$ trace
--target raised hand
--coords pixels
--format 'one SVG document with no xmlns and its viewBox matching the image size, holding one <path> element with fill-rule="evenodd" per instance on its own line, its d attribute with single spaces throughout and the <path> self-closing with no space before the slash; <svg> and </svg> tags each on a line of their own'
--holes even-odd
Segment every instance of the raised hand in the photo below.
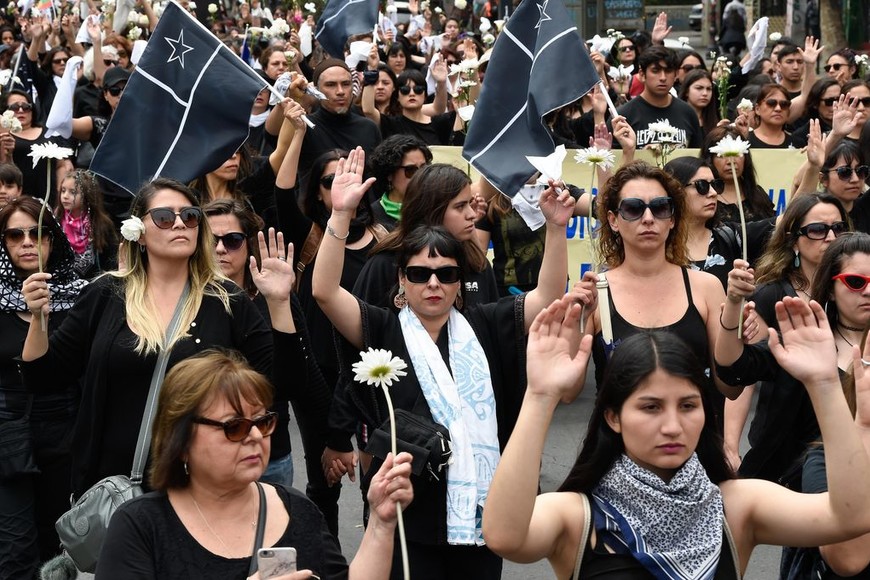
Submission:
<svg viewBox="0 0 870 580">
<path fill-rule="evenodd" d="M 372 515 L 376 515 L 378 520 L 387 523 L 394 523 L 397 518 L 397 502 L 404 511 L 413 499 L 413 489 L 410 479 L 412 457 L 410 453 L 401 452 L 394 459 L 392 452 L 388 454 L 384 462 L 371 481 L 367 496 Z"/>
<path fill-rule="evenodd" d="M 594 130 L 594 135 L 590 139 L 590 145 L 599 149 L 606 149 L 608 150 L 612 148 L 613 135 L 611 133 L 607 128 L 607 124 L 602 122 L 595 125 Z"/>
<path fill-rule="evenodd" d="M 294 100 L 287 98 L 281 104 L 284 109 L 283 113 L 285 118 L 292 123 L 296 131 L 305 131 L 307 127 L 302 118 L 306 113 L 304 107 Z"/>
<path fill-rule="evenodd" d="M 858 426 L 863 429 L 870 429 L 870 369 L 870 339 L 864 347 L 863 355 L 858 345 L 853 348 L 853 373 L 855 385 L 855 398 L 856 406 L 855 421 Z"/>
<path fill-rule="evenodd" d="M 557 182 L 553 180 L 548 180 L 549 187 L 542 192 L 539 201 L 539 205 L 547 222 L 559 227 L 566 227 L 568 222 L 573 215 L 575 200 L 571 196 L 564 182 Z"/>
<path fill-rule="evenodd" d="M 439 83 L 446 82 L 448 75 L 448 67 L 445 60 L 441 56 L 440 54 L 436 54 L 433 58 L 430 64 L 430 69 L 434 80 Z"/>
<path fill-rule="evenodd" d="M 612 134 L 620 144 L 624 152 L 627 151 L 633 151 L 636 149 L 637 139 L 636 133 L 629 122 L 622 116 L 613 117 L 612 124 Z"/>
<path fill-rule="evenodd" d="M 267 300 L 284 301 L 288 300 L 295 281 L 293 244 L 288 244 L 285 249 L 283 233 L 279 232 L 276 234 L 275 228 L 269 228 L 268 239 L 262 232 L 258 232 L 258 238 L 260 258 L 260 266 L 258 267 L 255 257 L 251 255 L 249 266 L 253 281 L 259 291 Z"/>
<path fill-rule="evenodd" d="M 808 142 L 805 153 L 809 163 L 815 167 L 821 168 L 824 163 L 827 141 L 827 136 L 821 131 L 820 122 L 816 119 L 811 119 L 809 127 Z"/>
<path fill-rule="evenodd" d="M 333 213 L 344 213 L 351 214 L 355 211 L 366 192 L 375 182 L 375 177 L 362 181 L 365 168 L 365 152 L 359 146 L 350 152 L 347 158 L 339 160 L 336 170 L 331 192 L 331 197 L 333 209 Z"/>
<path fill-rule="evenodd" d="M 748 262 L 740 259 L 736 259 L 733 264 L 733 268 L 728 275 L 728 281 L 726 294 L 729 301 L 737 303 L 752 296 L 755 291 L 754 270 L 750 268 Z"/>
<path fill-rule="evenodd" d="M 373 42 L 370 49 L 367 59 L 367 69 L 370 71 L 374 71 L 378 70 L 380 59 L 377 43 Z"/>
<path fill-rule="evenodd" d="M 768 329 L 770 350 L 781 367 L 792 376 L 811 388 L 815 384 L 839 382 L 835 342 L 825 312 L 815 300 L 808 304 L 799 298 L 786 296 L 775 306 L 778 324 L 782 334 L 781 341 L 775 329 Z"/>
<path fill-rule="evenodd" d="M 807 36 L 805 40 L 805 45 L 803 49 L 798 48 L 798 50 L 803 56 L 805 65 L 815 65 L 819 56 L 825 48 L 824 46 L 819 47 L 819 40 L 814 38 L 813 36 Z"/>
<path fill-rule="evenodd" d="M 850 134 L 856 127 L 859 119 L 857 115 L 858 99 L 850 96 L 850 93 L 841 94 L 837 101 L 833 103 L 832 128 L 832 132 L 837 135 L 844 137 Z"/>
<path fill-rule="evenodd" d="M 651 34 L 653 44 L 663 44 L 666 37 L 668 36 L 672 29 L 668 24 L 667 13 L 663 11 L 658 14 Z"/>
</svg>

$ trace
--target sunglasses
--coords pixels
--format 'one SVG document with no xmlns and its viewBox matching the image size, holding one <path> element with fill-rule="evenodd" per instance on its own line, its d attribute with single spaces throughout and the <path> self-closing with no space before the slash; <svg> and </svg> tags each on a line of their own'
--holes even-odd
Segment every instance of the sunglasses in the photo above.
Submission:
<svg viewBox="0 0 870 580">
<path fill-rule="evenodd" d="M 244 234 L 236 232 L 232 232 L 221 236 L 215 235 L 214 236 L 215 247 L 220 241 L 227 251 L 236 251 L 240 249 L 246 240 L 246 236 Z"/>
<path fill-rule="evenodd" d="M 150 215 L 153 222 L 159 229 L 169 229 L 173 227 L 177 217 L 180 217 L 183 224 L 186 228 L 193 228 L 198 226 L 202 218 L 202 212 L 200 208 L 194 207 L 184 207 L 178 212 L 166 207 L 162 208 L 153 208 L 145 213 Z"/>
<path fill-rule="evenodd" d="M 768 107 L 772 108 L 776 108 L 777 104 L 782 109 L 789 109 L 791 105 L 790 101 L 786 99 L 779 100 L 774 98 L 767 98 L 764 102 Z"/>
<path fill-rule="evenodd" d="M 192 419 L 193 423 L 207 425 L 222 428 L 227 439 L 232 442 L 240 442 L 247 438 L 253 427 L 257 427 L 263 437 L 268 437 L 273 433 L 277 424 L 278 415 L 274 412 L 268 412 L 265 414 L 251 419 L 238 417 L 222 422 L 207 418 L 197 416 Z"/>
<path fill-rule="evenodd" d="M 112 96 L 116 97 L 120 95 L 121 95 L 124 90 L 125 86 L 114 86 L 106 88 L 106 91 Z"/>
<path fill-rule="evenodd" d="M 853 173 L 857 175 L 859 179 L 863 180 L 867 178 L 870 173 L 870 168 L 866 165 L 861 165 L 854 168 L 850 166 L 844 166 L 823 170 L 824 173 L 829 173 L 832 171 L 836 172 L 839 179 L 843 181 L 847 181 L 851 180 Z"/>
<path fill-rule="evenodd" d="M 711 187 L 716 192 L 722 192 L 724 188 L 724 179 L 714 179 L 712 180 L 695 180 L 687 185 L 693 186 L 700 195 L 707 195 Z"/>
<path fill-rule="evenodd" d="M 426 90 L 424 86 L 420 85 L 414 85 L 413 87 L 406 85 L 399 88 L 399 92 L 403 95 L 409 95 L 413 91 L 417 95 L 422 95 Z"/>
<path fill-rule="evenodd" d="M 335 178 L 335 174 L 327 174 L 329 175 L 322 176 L 319 181 L 320 185 L 326 189 L 331 190 Z"/>
<path fill-rule="evenodd" d="M 850 291 L 857 292 L 862 292 L 870 282 L 870 276 L 866 276 L 857 274 L 852 274 L 842 273 L 832 277 L 832 280 L 840 280 Z"/>
<path fill-rule="evenodd" d="M 428 283 L 434 273 L 438 280 L 441 284 L 451 284 L 459 282 L 461 274 L 461 268 L 457 266 L 445 266 L 434 269 L 421 266 L 408 266 L 403 269 L 407 282 L 419 284 Z"/>
<path fill-rule="evenodd" d="M 421 166 L 413 165 L 404 165 L 406 166 L 401 166 L 396 169 L 399 170 L 403 170 L 404 174 L 407 179 L 411 179 L 421 168 L 426 165 Z"/>
<path fill-rule="evenodd" d="M 855 98 L 856 103 L 859 103 L 866 107 L 870 107 L 870 97 L 863 97 L 861 98 Z"/>
<path fill-rule="evenodd" d="M 13 103 L 9 105 L 8 104 L 7 109 L 14 112 L 23 111 L 27 112 L 33 110 L 33 105 L 29 103 Z"/>
<path fill-rule="evenodd" d="M 65 58 L 61 57 L 63 58 L 52 59 L 52 64 L 64 64 L 68 62 L 69 58 Z"/>
<path fill-rule="evenodd" d="M 620 52 L 625 52 L 634 51 L 637 49 L 632 45 L 626 45 L 628 46 L 623 46 L 618 48 L 619 53 Z"/>
<path fill-rule="evenodd" d="M 839 97 L 830 97 L 821 100 L 820 103 L 830 107 L 839 100 Z"/>
<path fill-rule="evenodd" d="M 120 62 L 117 60 L 104 59 L 103 61 L 105 66 L 108 67 L 117 66 Z"/>
<path fill-rule="evenodd" d="M 828 64 L 823 67 L 825 72 L 828 73 L 832 71 L 830 70 L 837 72 L 843 67 L 848 65 L 845 63 L 835 63 L 833 64 Z"/>
<path fill-rule="evenodd" d="M 618 207 L 618 213 L 625 221 L 635 221 L 641 218 L 644 214 L 647 208 L 649 208 L 653 217 L 657 219 L 669 219 L 674 216 L 675 209 L 673 199 L 669 197 L 655 197 L 647 203 L 640 199 L 636 198 L 627 198 L 622 200 Z"/>
<path fill-rule="evenodd" d="M 4 230 L 2 236 L 4 241 L 18 244 L 23 242 L 26 236 L 27 237 L 35 242 L 37 241 L 40 229 L 37 225 L 29 228 L 11 228 Z M 53 235 L 51 229 L 47 226 L 42 226 L 41 231 L 42 240 L 51 240 Z"/>
<path fill-rule="evenodd" d="M 829 232 L 833 231 L 835 238 L 849 230 L 845 222 L 840 221 L 829 225 L 821 222 L 807 224 L 797 230 L 799 236 L 804 236 L 812 240 L 823 240 L 827 238 Z"/>
<path fill-rule="evenodd" d="M 679 69 L 686 73 L 690 72 L 693 70 L 702 68 L 702 66 L 700 65 L 694 65 L 686 64 L 680 66 Z"/>
</svg>

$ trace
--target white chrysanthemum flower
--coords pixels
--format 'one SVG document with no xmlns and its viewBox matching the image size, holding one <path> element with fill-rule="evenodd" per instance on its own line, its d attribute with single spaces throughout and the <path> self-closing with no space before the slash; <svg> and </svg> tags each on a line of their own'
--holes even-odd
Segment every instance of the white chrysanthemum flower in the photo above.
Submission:
<svg viewBox="0 0 870 580">
<path fill-rule="evenodd" d="M 293 50 L 288 50 L 284 52 L 285 56 L 285 58 L 289 61 L 287 62 L 292 62 L 295 60 L 296 56 L 296 52 Z"/>
<path fill-rule="evenodd" d="M 120 231 L 123 238 L 129 241 L 134 242 L 138 241 L 141 236 L 145 231 L 145 226 L 143 221 L 137 216 L 131 216 L 131 217 L 122 221 Z"/>
<path fill-rule="evenodd" d="M 290 28 L 285 19 L 278 18 L 273 21 L 272 25 L 269 30 L 271 36 L 282 36 L 290 32 Z"/>
<path fill-rule="evenodd" d="M 73 155 L 73 150 L 69 148 L 60 146 L 53 142 L 46 142 L 32 145 L 28 154 L 33 160 L 33 169 L 43 159 L 56 159 L 58 160 L 67 158 Z"/>
<path fill-rule="evenodd" d="M 467 3 L 466 0 L 454 0 L 454 7 L 459 10 L 463 10 L 467 7 Z"/>
<path fill-rule="evenodd" d="M 441 14 L 443 11 L 440 7 L 436 6 L 434 9 L 434 12 L 437 14 Z"/>
<path fill-rule="evenodd" d="M 474 81 L 470 80 L 461 80 L 459 83 L 459 88 L 468 88 L 472 87 L 477 86 L 478 83 Z"/>
<path fill-rule="evenodd" d="M 488 33 L 483 35 L 482 39 L 481 39 L 485 46 L 490 46 L 494 43 L 496 39 L 495 38 L 492 34 Z"/>
<path fill-rule="evenodd" d="M 577 163 L 582 164 L 601 166 L 604 169 L 609 169 L 615 165 L 615 155 L 609 149 L 601 149 L 594 146 L 578 150 L 574 158 Z"/>
<path fill-rule="evenodd" d="M 628 80 L 631 76 L 635 67 L 632 65 L 627 66 L 619 65 L 610 68 L 607 73 L 609 77 L 616 81 L 623 81 Z"/>
<path fill-rule="evenodd" d="M 148 16 L 144 14 L 139 15 L 138 24 L 141 27 L 148 27 L 150 24 L 150 20 Z"/>
<path fill-rule="evenodd" d="M 22 126 L 19 120 L 15 116 L 14 112 L 10 110 L 6 110 L 0 117 L 0 127 L 8 130 L 12 133 L 16 133 L 22 130 Z"/>
<path fill-rule="evenodd" d="M 218 12 L 218 8 L 216 4 L 212 3 L 211 2 L 208 6 L 208 12 L 213 15 L 217 13 Z"/>
<path fill-rule="evenodd" d="M 736 138 L 730 135 L 726 135 L 714 146 L 709 148 L 710 152 L 717 154 L 718 157 L 728 158 L 741 157 L 748 153 L 750 148 L 750 143 L 739 137 Z"/>
<path fill-rule="evenodd" d="M 138 26 L 134 26 L 128 31 L 127 38 L 133 41 L 139 40 L 144 32 L 143 29 Z"/>
<path fill-rule="evenodd" d="M 679 133 L 679 129 L 671 125 L 668 119 L 659 119 L 659 120 L 648 125 L 649 130 L 655 133 L 659 142 L 671 142 L 675 141 Z"/>
<path fill-rule="evenodd" d="M 753 103 L 749 99 L 743 98 L 739 103 L 736 108 L 738 112 L 746 112 L 751 111 L 754 107 Z"/>
<path fill-rule="evenodd" d="M 467 106 L 460 107 L 455 110 L 460 117 L 466 123 L 472 119 L 475 109 L 474 105 L 465 105 Z"/>
<path fill-rule="evenodd" d="M 389 387 L 401 377 L 408 375 L 404 370 L 408 366 L 400 357 L 393 357 L 392 352 L 387 350 L 369 348 L 367 352 L 360 352 L 361 360 L 352 365 L 352 369 L 355 374 L 354 380 L 360 383 L 382 387 Z"/>
<path fill-rule="evenodd" d="M 782 37 L 782 34 L 778 32 L 773 32 L 769 34 L 769 39 L 771 42 L 775 42 L 779 41 Z"/>
<path fill-rule="evenodd" d="M 133 23 L 138 23 L 139 17 L 139 13 L 134 10 L 131 10 L 128 15 L 128 22 Z"/>
<path fill-rule="evenodd" d="M 304 4 L 304 8 L 307 12 L 312 13 L 316 12 L 316 4 L 313 2 L 309 2 Z"/>
</svg>

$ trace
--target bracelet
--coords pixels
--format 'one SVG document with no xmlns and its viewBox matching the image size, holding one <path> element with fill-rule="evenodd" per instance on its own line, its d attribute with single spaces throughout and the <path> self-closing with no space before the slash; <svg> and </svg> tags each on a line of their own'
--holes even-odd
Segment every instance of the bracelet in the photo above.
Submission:
<svg viewBox="0 0 870 580">
<path fill-rule="evenodd" d="M 326 233 L 331 236 L 341 241 L 343 241 L 347 239 L 350 233 L 349 229 L 343 237 L 339 236 L 336 232 L 332 227 L 328 221 L 326 227 Z"/>
<path fill-rule="evenodd" d="M 720 313 L 719 322 L 722 329 L 729 332 L 734 331 L 736 331 L 739 327 L 739 325 L 732 328 L 726 327 L 723 322 L 723 318 L 724 310 Z"/>
</svg>

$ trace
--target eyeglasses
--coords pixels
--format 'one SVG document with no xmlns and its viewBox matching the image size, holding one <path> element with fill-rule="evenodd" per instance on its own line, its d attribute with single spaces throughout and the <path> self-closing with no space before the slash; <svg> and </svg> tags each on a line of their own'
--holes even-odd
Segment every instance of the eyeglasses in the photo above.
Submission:
<svg viewBox="0 0 870 580">
<path fill-rule="evenodd" d="M 69 58 L 67 57 L 62 57 L 60 58 L 52 59 L 52 64 L 64 64 L 68 62 Z"/>
<path fill-rule="evenodd" d="M 322 176 L 319 181 L 321 186 L 328 190 L 331 190 L 335 178 L 335 174 L 327 174 L 329 175 Z"/>
<path fill-rule="evenodd" d="M 833 281 L 840 280 L 850 291 L 857 292 L 862 292 L 870 282 L 870 276 L 867 276 L 856 274 L 841 273 L 832 277 Z"/>
<path fill-rule="evenodd" d="M 26 103 L 14 103 L 7 105 L 7 109 L 14 112 L 23 111 L 28 112 L 33 110 L 33 105 L 25 102 Z"/>
<path fill-rule="evenodd" d="M 411 164 L 412 165 L 407 165 L 398 167 L 397 170 L 403 170 L 404 174 L 407 179 L 411 179 L 421 168 L 425 166 L 424 164 L 420 166 Z"/>
<path fill-rule="evenodd" d="M 827 64 L 823 67 L 825 72 L 828 73 L 832 71 L 830 70 L 837 72 L 843 67 L 848 65 L 845 63 L 834 63 L 832 64 Z"/>
<path fill-rule="evenodd" d="M 459 282 L 461 274 L 461 268 L 457 266 L 445 266 L 434 269 L 421 266 L 408 266 L 403 269 L 407 282 L 419 284 L 428 283 L 434 273 L 438 280 L 441 284 L 451 284 Z"/>
<path fill-rule="evenodd" d="M 839 97 L 831 97 L 820 100 L 820 103 L 830 107 L 835 103 L 839 101 Z"/>
<path fill-rule="evenodd" d="M 228 251 L 236 251 L 240 249 L 246 240 L 246 236 L 242 233 L 236 232 L 232 232 L 221 236 L 215 235 L 214 236 L 215 247 L 219 242 L 223 243 L 224 248 Z"/>
<path fill-rule="evenodd" d="M 636 198 L 627 198 L 622 200 L 618 207 L 618 213 L 625 221 L 635 221 L 641 218 L 644 214 L 647 208 L 649 208 L 653 217 L 657 219 L 668 219 L 673 217 L 675 209 L 673 199 L 669 197 L 655 197 L 647 203 L 640 199 Z"/>
<path fill-rule="evenodd" d="M 620 52 L 625 52 L 634 51 L 636 50 L 635 46 L 631 45 L 627 45 L 625 46 L 619 47 L 618 50 Z"/>
<path fill-rule="evenodd" d="M 10 228 L 3 231 L 2 236 L 4 241 L 19 244 L 23 242 L 26 236 L 27 237 L 35 242 L 37 241 L 40 229 L 37 225 L 29 228 Z M 51 229 L 47 226 L 42 226 L 41 231 L 42 240 L 51 240 L 53 235 Z"/>
<path fill-rule="evenodd" d="M 696 65 L 686 64 L 680 66 L 679 69 L 686 73 L 688 73 L 696 69 L 700 69 L 703 67 L 700 65 Z"/>
<path fill-rule="evenodd" d="M 789 100 L 785 99 L 778 100 L 773 98 L 767 98 L 764 102 L 768 107 L 772 108 L 776 108 L 777 104 L 782 109 L 790 109 L 791 103 Z"/>
<path fill-rule="evenodd" d="M 409 85 L 405 85 L 399 88 L 399 92 L 403 95 L 409 95 L 413 91 L 417 95 L 421 95 L 425 92 L 426 88 L 421 85 L 415 85 L 412 87 Z"/>
<path fill-rule="evenodd" d="M 849 226 L 844 222 L 840 221 L 829 225 L 821 222 L 811 223 L 798 229 L 797 231 L 799 236 L 804 236 L 812 240 L 823 240 L 827 238 L 829 232 L 833 232 L 836 238 L 847 231 Z"/>
<path fill-rule="evenodd" d="M 119 60 L 103 59 L 104 65 L 107 67 L 111 67 L 116 66 L 119 64 Z"/>
<path fill-rule="evenodd" d="M 238 417 L 222 422 L 207 418 L 197 416 L 192 419 L 193 423 L 207 425 L 222 428 L 227 439 L 232 442 L 240 442 L 247 438 L 253 427 L 257 427 L 263 437 L 268 437 L 273 433 L 277 424 L 278 415 L 274 412 L 267 412 L 266 414 L 250 419 L 242 417 Z"/>
<path fill-rule="evenodd" d="M 116 97 L 120 95 L 121 95 L 125 88 L 125 86 L 114 86 L 106 88 L 106 91 L 112 96 Z"/>
<path fill-rule="evenodd" d="M 724 179 L 714 179 L 712 180 L 695 180 L 687 185 L 693 186 L 700 195 L 707 195 L 711 187 L 716 192 L 722 192 L 724 188 Z"/>
<path fill-rule="evenodd" d="M 194 228 L 198 226 L 202 218 L 202 212 L 200 208 L 194 207 L 185 207 L 177 212 L 169 208 L 164 207 L 162 208 L 153 208 L 145 213 L 150 215 L 153 222 L 159 229 L 169 229 L 173 227 L 177 217 L 180 217 L 183 224 L 186 228 Z"/>
<path fill-rule="evenodd" d="M 854 168 L 850 166 L 843 166 L 822 170 L 823 173 L 829 173 L 832 171 L 836 172 L 839 179 L 843 181 L 847 181 L 851 180 L 853 173 L 856 174 L 859 179 L 863 180 L 867 178 L 870 173 L 870 168 L 866 165 L 861 165 Z"/>
</svg>

